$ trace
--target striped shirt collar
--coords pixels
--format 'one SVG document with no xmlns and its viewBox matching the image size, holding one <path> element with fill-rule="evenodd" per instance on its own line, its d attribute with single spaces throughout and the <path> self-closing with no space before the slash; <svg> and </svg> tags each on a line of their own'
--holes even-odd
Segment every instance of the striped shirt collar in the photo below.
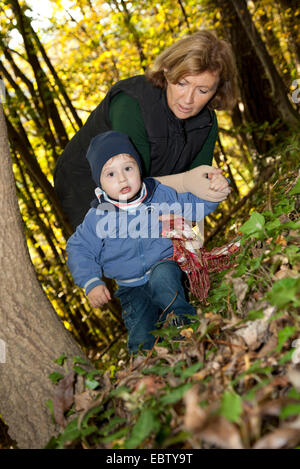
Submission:
<svg viewBox="0 0 300 469">
<path fill-rule="evenodd" d="M 135 199 L 130 202 L 126 202 L 118 201 L 109 197 L 106 193 L 106 192 L 101 189 L 98 186 L 95 190 L 95 193 L 99 201 L 100 204 L 101 202 L 101 196 L 103 196 L 103 199 L 108 202 L 119 208 L 119 209 L 129 211 L 134 210 L 140 205 L 141 205 L 147 196 L 147 188 L 145 182 L 143 182 L 142 185 L 139 196 Z"/>
</svg>

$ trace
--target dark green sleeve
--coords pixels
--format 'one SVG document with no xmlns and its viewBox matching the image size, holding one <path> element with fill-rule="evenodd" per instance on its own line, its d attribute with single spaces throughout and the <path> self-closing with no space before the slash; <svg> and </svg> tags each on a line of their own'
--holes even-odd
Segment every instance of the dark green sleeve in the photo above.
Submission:
<svg viewBox="0 0 300 469">
<path fill-rule="evenodd" d="M 113 130 L 124 133 L 130 137 L 140 155 L 141 156 L 144 168 L 144 177 L 149 174 L 150 162 L 150 146 L 144 123 L 139 105 L 137 101 L 122 91 L 112 98 L 109 110 L 109 116 Z"/>
<path fill-rule="evenodd" d="M 189 169 L 192 169 L 201 165 L 210 165 L 212 164 L 214 149 L 218 134 L 218 125 L 215 111 L 213 114 L 213 123 L 212 127 L 204 144 L 200 152 L 196 156 L 191 164 Z"/>
</svg>

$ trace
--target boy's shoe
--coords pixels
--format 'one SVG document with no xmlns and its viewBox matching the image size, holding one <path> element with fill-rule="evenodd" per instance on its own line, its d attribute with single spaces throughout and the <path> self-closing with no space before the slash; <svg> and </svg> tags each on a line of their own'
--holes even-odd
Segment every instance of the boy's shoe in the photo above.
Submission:
<svg viewBox="0 0 300 469">
<path fill-rule="evenodd" d="M 182 326 L 190 324 L 195 321 L 190 319 L 176 316 L 173 320 L 172 319 L 171 325 L 176 326 L 179 330 Z M 186 337 L 185 337 L 180 334 L 179 334 L 171 338 L 172 341 L 185 341 L 186 339 Z"/>
<path fill-rule="evenodd" d="M 175 316 L 177 317 L 173 318 L 171 323 L 172 325 L 177 327 L 177 328 L 181 327 L 189 322 L 185 319 L 181 317 Z"/>
</svg>

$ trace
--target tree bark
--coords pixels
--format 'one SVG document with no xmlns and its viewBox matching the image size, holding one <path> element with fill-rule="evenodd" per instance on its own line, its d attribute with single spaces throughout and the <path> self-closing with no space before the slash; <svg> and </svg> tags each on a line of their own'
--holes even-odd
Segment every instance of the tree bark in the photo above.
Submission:
<svg viewBox="0 0 300 469">
<path fill-rule="evenodd" d="M 29 20 L 23 12 L 18 0 L 10 0 L 9 3 L 15 15 L 18 26 L 18 30 L 22 36 L 27 57 L 33 71 L 46 117 L 47 118 L 46 123 L 50 129 L 50 118 L 55 129 L 58 142 L 63 149 L 66 146 L 69 140 L 63 123 L 61 119 L 53 98 L 51 91 L 48 85 L 48 78 L 42 68 L 38 59 L 35 44 L 30 34 L 30 29 L 28 25 Z"/>
<path fill-rule="evenodd" d="M 290 102 L 287 95 L 287 91 L 282 79 L 277 70 L 255 26 L 253 22 L 245 0 L 231 0 L 234 7 L 247 34 L 264 68 L 266 74 L 270 83 L 273 100 L 277 105 L 280 113 L 284 122 L 288 125 L 295 128 L 299 128 L 300 124 L 300 117 Z"/>
<path fill-rule="evenodd" d="M 43 191 L 50 202 L 60 222 L 66 239 L 68 238 L 74 231 L 61 207 L 55 191 L 53 187 L 45 176 L 35 158 L 29 142 L 22 140 L 20 133 L 14 128 L 9 119 L 6 119 L 7 127 L 11 142 L 20 155 L 26 166 L 32 178 Z"/>
<path fill-rule="evenodd" d="M 272 134 L 282 127 L 282 119 L 279 110 L 271 96 L 271 90 L 270 85 L 256 51 L 252 46 L 251 42 L 235 10 L 230 3 L 218 0 L 217 4 L 222 18 L 221 25 L 226 37 L 231 44 L 235 59 L 240 96 L 244 107 L 243 113 L 240 112 L 238 106 L 233 110 L 231 115 L 234 126 L 239 128 L 243 123 L 246 128 L 250 122 L 255 126 L 246 131 L 242 128 L 240 134 L 245 140 L 250 151 L 251 147 L 248 136 L 252 136 L 252 149 L 253 145 L 259 153 L 264 154 L 272 147 L 272 141 L 262 137 L 258 129 L 262 125 L 267 122 L 273 127 L 266 129 L 266 133 Z M 274 121 L 279 121 L 276 128 L 274 129 Z"/>
<path fill-rule="evenodd" d="M 52 74 L 61 94 L 62 94 L 66 104 L 70 110 L 79 128 L 81 128 L 83 124 L 67 93 L 64 86 L 50 60 L 37 34 L 32 27 L 31 23 L 28 23 L 28 25 L 39 50 L 40 50 L 44 60 Z"/>
<path fill-rule="evenodd" d="M 64 352 L 70 359 L 76 355 L 84 356 L 71 336 L 66 330 L 56 314 L 38 282 L 27 248 L 17 201 L 16 190 L 12 169 L 2 105 L 0 103 L 0 154 L 1 158 L 0 181 L 1 193 L 6 195 L 0 199 L 0 283 L 1 287 L 0 304 L 0 336 L 2 347 L 2 357 L 0 365 L 0 412 L 9 427 L 9 434 L 17 443 L 19 448 L 42 448 L 55 433 L 55 429 L 45 402 L 49 399 L 53 399 L 55 388 L 48 375 L 58 368 L 53 361 Z M 3 358 L 3 348 L 5 344 L 5 353 Z"/>
</svg>

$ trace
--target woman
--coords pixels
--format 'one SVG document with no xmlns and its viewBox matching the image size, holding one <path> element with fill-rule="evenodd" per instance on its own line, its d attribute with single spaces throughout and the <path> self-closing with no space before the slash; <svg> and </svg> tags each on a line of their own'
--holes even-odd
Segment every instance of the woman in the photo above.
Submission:
<svg viewBox="0 0 300 469">
<path fill-rule="evenodd" d="M 216 193 L 209 189 L 209 182 L 205 176 L 208 171 L 219 171 L 206 166 L 211 164 L 218 130 L 216 115 L 213 109 L 225 109 L 233 106 L 236 94 L 236 86 L 234 62 L 229 44 L 217 38 L 211 31 L 202 30 L 175 43 L 158 56 L 152 68 L 146 74 L 122 80 L 111 87 L 105 98 L 91 114 L 85 124 L 70 141 L 58 161 L 54 175 L 55 187 L 63 207 L 74 228 L 81 223 L 94 197 L 94 184 L 86 158 L 86 152 L 93 137 L 108 130 L 115 130 L 128 134 L 141 157 L 143 164 L 143 177 L 151 176 L 181 192 L 192 192 L 198 196 L 211 201 L 222 201 L 229 195 L 227 188 L 221 198 L 216 199 Z"/>
</svg>

